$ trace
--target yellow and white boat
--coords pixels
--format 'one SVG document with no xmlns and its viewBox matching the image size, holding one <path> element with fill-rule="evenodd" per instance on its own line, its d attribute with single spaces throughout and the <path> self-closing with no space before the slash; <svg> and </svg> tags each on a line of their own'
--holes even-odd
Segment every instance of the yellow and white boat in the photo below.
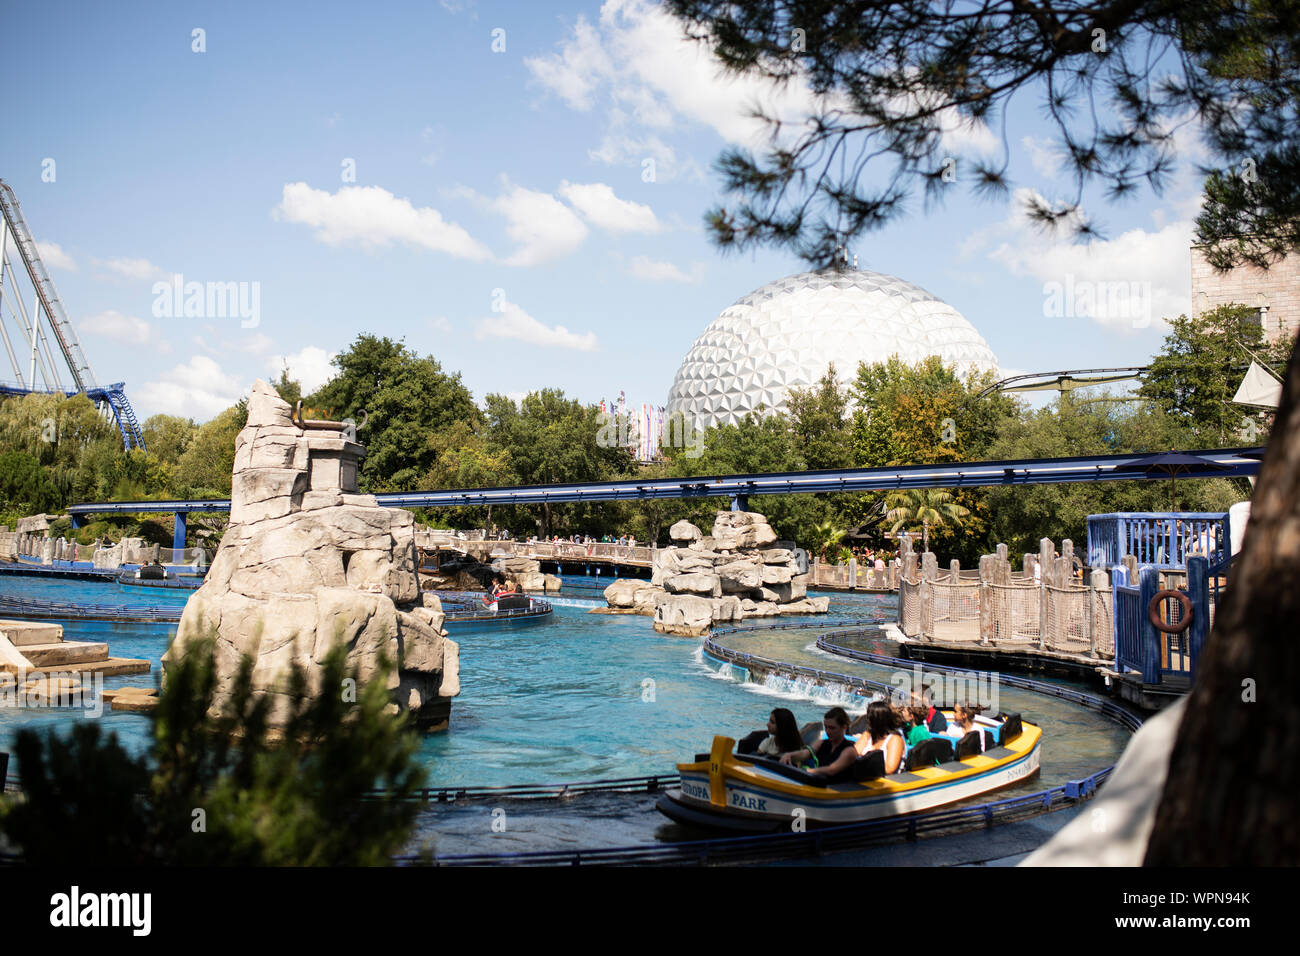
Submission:
<svg viewBox="0 0 1300 956">
<path fill-rule="evenodd" d="M 697 755 L 695 762 L 678 764 L 681 788 L 668 791 L 658 802 L 658 809 L 675 821 L 692 825 L 734 830 L 759 831 L 848 824 L 929 810 L 1018 783 L 1039 772 L 1042 729 L 1013 714 L 996 718 L 976 717 L 984 740 L 977 740 L 974 732 L 960 743 L 947 737 L 956 751 L 951 759 L 936 765 L 912 766 L 902 772 L 883 775 L 883 758 L 861 757 L 853 779 L 837 782 L 756 754 L 736 754 L 734 739 L 716 735 L 709 755 Z M 952 726 L 954 718 L 950 711 L 944 714 Z"/>
</svg>

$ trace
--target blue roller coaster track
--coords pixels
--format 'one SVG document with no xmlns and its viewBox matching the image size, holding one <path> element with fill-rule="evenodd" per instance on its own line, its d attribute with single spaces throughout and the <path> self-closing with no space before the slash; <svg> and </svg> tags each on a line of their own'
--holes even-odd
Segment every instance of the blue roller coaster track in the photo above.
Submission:
<svg viewBox="0 0 1300 956">
<path fill-rule="evenodd" d="M 0 382 L 0 395 L 55 394 L 71 397 L 83 393 L 106 415 L 111 414 L 121 434 L 125 448 L 145 448 L 141 427 L 120 382 L 104 386 L 98 385 L 53 283 L 41 260 L 37 246 L 23 216 L 18 200 L 10 186 L 0 179 L 0 211 L 4 214 L 0 227 L 0 338 L 12 366 L 14 381 Z M 19 274 L 8 252 L 10 235 L 35 294 L 31 314 L 27 309 L 19 285 Z M 7 304 L 20 332 L 17 344 L 31 351 L 26 376 L 5 323 L 4 308 Z M 65 387 L 41 320 L 42 314 L 46 319 L 71 378 L 71 387 Z M 11 283 L 12 291 L 6 293 L 5 278 Z M 38 372 L 45 385 L 38 385 Z"/>
</svg>

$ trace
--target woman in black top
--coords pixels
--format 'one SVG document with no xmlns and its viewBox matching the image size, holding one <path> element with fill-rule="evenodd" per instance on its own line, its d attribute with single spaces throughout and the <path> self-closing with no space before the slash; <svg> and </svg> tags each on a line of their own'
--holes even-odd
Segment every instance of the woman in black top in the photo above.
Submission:
<svg viewBox="0 0 1300 956">
<path fill-rule="evenodd" d="M 783 764 L 796 764 L 815 759 L 817 765 L 807 771 L 811 774 L 833 776 L 847 769 L 857 757 L 852 742 L 844 738 L 850 721 L 843 708 L 836 706 L 824 713 L 824 728 L 827 738 L 819 743 L 815 748 L 806 746 L 792 752 L 783 753 L 780 758 Z"/>
</svg>

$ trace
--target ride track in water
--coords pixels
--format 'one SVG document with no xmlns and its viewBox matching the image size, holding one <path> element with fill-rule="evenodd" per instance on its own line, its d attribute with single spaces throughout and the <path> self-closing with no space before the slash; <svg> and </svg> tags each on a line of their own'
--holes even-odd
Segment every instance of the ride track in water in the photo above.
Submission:
<svg viewBox="0 0 1300 956">
<path fill-rule="evenodd" d="M 958 835 L 1073 807 L 1093 796 L 1115 768 L 1111 766 L 1054 786 L 993 801 L 966 804 L 880 820 L 787 833 L 680 840 L 674 842 L 499 853 L 464 853 L 432 856 L 413 854 L 396 858 L 400 863 L 448 866 L 530 866 L 639 864 L 662 865 L 718 865 L 796 860 L 921 838 Z M 918 670 L 919 662 L 845 646 L 836 642 L 848 637 L 879 636 L 878 620 L 841 620 L 837 621 L 753 626 L 720 630 L 703 640 L 699 653 L 722 667 L 744 670 L 730 675 L 746 683 L 755 673 L 814 685 L 847 698 L 867 699 L 865 695 L 887 694 L 898 686 L 733 650 L 718 643 L 718 637 L 814 629 L 826 631 L 814 643 L 818 652 L 911 674 Z M 618 793 L 660 794 L 681 782 L 677 774 L 550 785 L 429 789 L 419 798 L 437 804 L 546 798 L 565 801 L 581 794 Z M 999 684 L 1088 708 L 1134 733 L 1142 725 L 1141 717 L 1110 701 L 1065 685 L 998 673 Z M 967 669 L 926 665 L 924 674 L 970 682 L 987 676 Z M 493 816 L 504 819 L 504 810 L 493 807 Z"/>
<path fill-rule="evenodd" d="M 911 669 L 918 664 L 880 652 L 880 627 L 890 610 L 880 598 L 833 594 L 836 610 L 874 614 L 826 620 L 803 619 L 718 631 L 701 643 L 656 635 L 643 617 L 589 616 L 584 612 L 603 602 L 572 597 L 551 599 L 558 610 L 554 628 L 475 635 L 462 651 L 480 660 L 479 683 L 453 711 L 452 733 L 429 738 L 420 749 L 440 779 L 466 782 L 422 791 L 417 837 L 397 863 L 448 865 L 545 865 L 606 863 L 684 864 L 777 861 L 989 828 L 1072 806 L 1094 794 L 1123 745 L 1087 720 L 1069 743 L 1061 738 L 1062 723 L 1081 723 L 1069 714 L 1055 716 L 1057 727 L 1045 736 L 1047 753 L 1055 757 L 1048 788 L 1022 788 L 1000 800 L 951 807 L 907 817 L 798 833 L 716 838 L 665 821 L 653 808 L 653 800 L 678 783 L 677 773 L 609 774 L 616 767 L 655 766 L 686 758 L 715 732 L 741 729 L 754 715 L 751 696 L 717 692 L 728 685 L 802 705 L 836 703 L 865 707 L 866 696 L 890 685 L 823 666 L 830 657 L 851 668 Z M 1109 701 L 1062 684 L 998 674 L 1001 686 L 1088 709 L 1132 732 L 1141 720 Z M 656 673 L 664 702 L 674 697 L 678 710 L 656 724 L 618 702 L 624 692 L 610 693 L 609 683 L 630 673 Z M 143 657 L 161 653 L 133 649 L 157 643 L 163 629 L 84 623 L 82 628 L 107 629 Z M 487 821 L 504 823 L 509 811 L 511 833 L 491 831 L 496 846 L 522 846 L 518 852 L 482 852 Z M 478 786 L 472 778 L 518 779 L 523 772 L 572 782 Z M 40 581 L 46 600 L 74 586 L 88 599 L 105 587 Z M 646 725 L 653 739 L 640 748 L 631 730 L 610 732 L 614 723 Z M 135 737 L 147 726 L 138 715 L 120 715 L 136 723 L 117 725 Z M 571 667 L 576 654 L 585 654 L 585 683 L 577 683 Z M 578 578 L 564 587 L 585 597 L 592 582 Z M 970 675 L 970 671 L 926 665 L 927 674 Z M 415 851 L 432 836 L 441 852 L 433 856 Z M 501 720 L 528 708 L 512 732 Z M 761 645 L 792 640 L 800 645 L 769 650 Z M 689 698 L 680 683 L 687 678 L 697 686 Z M 940 848 L 952 840 L 925 840 L 924 845 Z M 591 702 L 597 687 L 610 699 Z M 549 732 L 557 733 L 555 747 L 545 747 Z M 67 723 L 51 714 L 46 726 Z M 812 645 L 802 635 L 817 631 Z"/>
</svg>

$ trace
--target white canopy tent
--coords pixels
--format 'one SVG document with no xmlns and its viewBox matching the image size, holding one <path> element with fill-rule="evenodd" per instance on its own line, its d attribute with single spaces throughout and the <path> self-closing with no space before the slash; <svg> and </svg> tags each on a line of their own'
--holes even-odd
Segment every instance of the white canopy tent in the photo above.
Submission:
<svg viewBox="0 0 1300 956">
<path fill-rule="evenodd" d="M 1232 401 L 1235 403 L 1255 407 L 1276 409 L 1280 402 L 1282 383 L 1259 363 L 1252 361 Z"/>
</svg>

